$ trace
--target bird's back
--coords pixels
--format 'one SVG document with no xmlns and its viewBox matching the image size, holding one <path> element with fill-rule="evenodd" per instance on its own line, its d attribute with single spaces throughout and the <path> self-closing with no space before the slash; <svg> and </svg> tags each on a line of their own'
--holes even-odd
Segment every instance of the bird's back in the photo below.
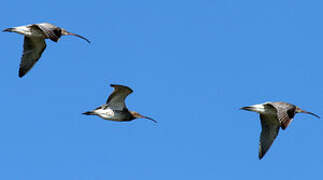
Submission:
<svg viewBox="0 0 323 180">
<path fill-rule="evenodd" d="M 295 115 L 296 106 L 295 105 L 283 102 L 273 102 L 272 104 L 277 110 L 277 117 L 280 123 L 281 123 L 281 127 L 283 130 L 287 128 L 287 127 L 292 121 Z"/>
<path fill-rule="evenodd" d="M 285 111 L 292 109 L 296 108 L 296 107 L 295 105 L 284 102 L 271 102 L 272 105 L 278 110 L 287 110 Z"/>
</svg>

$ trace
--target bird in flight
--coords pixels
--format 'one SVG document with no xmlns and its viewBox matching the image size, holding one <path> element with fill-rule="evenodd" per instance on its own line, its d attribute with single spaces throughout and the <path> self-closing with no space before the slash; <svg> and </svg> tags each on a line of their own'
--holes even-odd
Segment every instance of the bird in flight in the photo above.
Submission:
<svg viewBox="0 0 323 180">
<path fill-rule="evenodd" d="M 319 116 L 311 112 L 307 112 L 292 104 L 287 103 L 283 102 L 266 102 L 262 104 L 258 104 L 250 106 L 243 107 L 240 109 L 256 112 L 260 114 L 262 129 L 260 138 L 259 153 L 259 159 L 262 159 L 270 147 L 277 136 L 281 127 L 284 131 L 292 121 L 296 113 L 305 113 L 310 114 L 318 118 L 320 118 Z"/>
<path fill-rule="evenodd" d="M 89 43 L 91 42 L 84 37 L 67 31 L 65 29 L 61 28 L 49 23 L 40 23 L 38 24 L 33 24 L 4 29 L 3 32 L 13 32 L 24 35 L 24 44 L 23 57 L 22 55 L 19 71 L 19 77 L 23 77 L 34 65 L 38 61 L 46 47 L 45 39 L 49 39 L 57 43 L 61 36 L 67 35 L 71 35 L 76 36 L 85 40 Z"/>
<path fill-rule="evenodd" d="M 110 96 L 108 98 L 105 104 L 99 107 L 94 110 L 82 113 L 85 115 L 96 115 L 104 119 L 114 121 L 131 121 L 135 119 L 140 118 L 148 119 L 156 123 L 157 123 L 157 121 L 149 117 L 144 116 L 134 111 L 129 111 L 126 106 L 125 104 L 125 100 L 127 96 L 133 92 L 133 90 L 126 86 L 120 85 L 111 84 L 110 86 L 114 88 L 114 90 Z"/>
</svg>

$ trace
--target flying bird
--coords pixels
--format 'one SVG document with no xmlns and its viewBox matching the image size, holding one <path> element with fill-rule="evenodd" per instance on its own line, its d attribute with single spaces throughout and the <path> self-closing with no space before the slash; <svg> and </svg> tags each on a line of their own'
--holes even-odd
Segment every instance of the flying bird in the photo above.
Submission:
<svg viewBox="0 0 323 180">
<path fill-rule="evenodd" d="M 125 104 L 125 100 L 127 96 L 133 92 L 133 90 L 126 86 L 120 85 L 111 84 L 110 86 L 114 88 L 114 90 L 110 96 L 108 98 L 105 104 L 99 107 L 94 110 L 82 113 L 85 115 L 96 115 L 104 119 L 114 121 L 131 121 L 135 119 L 140 118 L 148 119 L 156 123 L 158 122 L 150 117 L 144 116 L 134 111 L 129 111 L 126 106 Z"/>
<path fill-rule="evenodd" d="M 85 40 L 89 43 L 91 42 L 84 37 L 74 33 L 69 32 L 64 29 L 49 23 L 41 23 L 39 24 L 33 24 L 4 29 L 3 32 L 13 32 L 24 35 L 24 44 L 23 57 L 22 55 L 19 71 L 19 77 L 23 77 L 34 65 L 38 61 L 46 47 L 45 39 L 49 39 L 57 43 L 61 36 L 67 35 L 71 35 L 76 36 Z"/>
<path fill-rule="evenodd" d="M 320 118 L 319 116 L 311 112 L 307 112 L 292 104 L 287 103 L 283 102 L 266 102 L 262 104 L 258 104 L 250 106 L 243 107 L 240 109 L 256 112 L 260 114 L 262 129 L 260 138 L 259 153 L 259 159 L 262 159 L 270 147 L 277 136 L 281 127 L 284 131 L 292 121 L 296 113 L 305 113 L 310 114 L 318 118 Z"/>
</svg>

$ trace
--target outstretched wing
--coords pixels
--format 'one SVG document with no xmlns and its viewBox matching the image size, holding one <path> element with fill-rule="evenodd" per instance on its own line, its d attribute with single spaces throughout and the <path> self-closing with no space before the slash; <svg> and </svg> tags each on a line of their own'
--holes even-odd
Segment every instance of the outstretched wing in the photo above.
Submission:
<svg viewBox="0 0 323 180">
<path fill-rule="evenodd" d="M 259 159 L 262 159 L 263 157 L 271 146 L 273 142 L 277 136 L 279 131 L 280 126 L 280 122 L 278 120 L 276 116 L 272 115 L 266 115 L 260 114 L 260 116 L 262 128 L 260 139 L 259 152 Z"/>
<path fill-rule="evenodd" d="M 110 86 L 114 88 L 114 90 L 112 94 L 109 97 L 106 102 L 107 106 L 114 110 L 123 110 L 126 108 L 125 101 L 126 97 L 133 92 L 129 87 L 121 85 L 117 85 L 111 84 Z"/>
<path fill-rule="evenodd" d="M 281 127 L 284 131 L 292 121 L 295 115 L 296 106 L 288 103 L 282 102 L 276 102 L 271 104 L 276 108 L 277 112 L 277 116 L 279 121 L 281 123 Z"/>
<path fill-rule="evenodd" d="M 51 24 L 47 23 L 39 23 L 41 24 L 36 24 L 32 25 L 32 27 L 39 28 L 45 35 L 45 36 L 55 42 L 57 42 L 61 36 L 62 35 L 61 30 L 60 28 Z"/>
<path fill-rule="evenodd" d="M 46 44 L 44 39 L 42 38 L 38 38 L 32 37 L 32 38 L 24 36 L 24 44 L 23 57 L 22 55 L 19 71 L 19 77 L 23 77 L 34 65 L 39 59 L 41 56 L 46 47 Z"/>
</svg>

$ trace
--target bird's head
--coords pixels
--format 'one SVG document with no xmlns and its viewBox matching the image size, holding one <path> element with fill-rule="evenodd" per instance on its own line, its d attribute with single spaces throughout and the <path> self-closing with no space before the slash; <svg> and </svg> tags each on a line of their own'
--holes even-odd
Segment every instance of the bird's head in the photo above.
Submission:
<svg viewBox="0 0 323 180">
<path fill-rule="evenodd" d="M 141 118 L 148 119 L 154 122 L 155 123 L 157 123 L 157 121 L 149 117 L 145 116 L 142 115 L 134 111 L 129 111 L 133 117 L 134 119 Z"/>
<path fill-rule="evenodd" d="M 319 118 L 321 117 L 311 112 L 306 111 L 301 109 L 302 108 L 296 107 L 295 112 L 296 113 L 304 113 L 312 115 L 318 118 Z"/>
<path fill-rule="evenodd" d="M 70 35 L 70 33 L 66 30 L 64 28 L 60 28 L 61 30 L 61 34 L 64 35 Z"/>
</svg>

